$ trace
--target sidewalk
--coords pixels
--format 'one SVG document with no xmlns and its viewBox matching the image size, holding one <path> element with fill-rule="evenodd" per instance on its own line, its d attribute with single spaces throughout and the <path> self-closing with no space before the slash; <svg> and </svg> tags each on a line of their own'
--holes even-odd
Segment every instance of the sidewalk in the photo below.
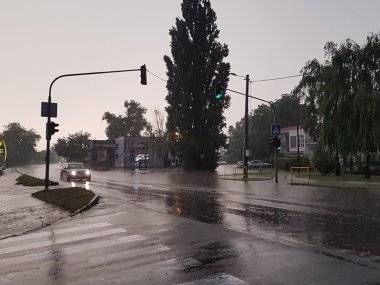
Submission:
<svg viewBox="0 0 380 285">
<path fill-rule="evenodd" d="M 17 182 L 15 180 L 20 174 L 12 169 L 7 169 L 4 175 L 0 177 L 0 239 L 2 239 L 14 235 L 19 235 L 31 230 L 36 229 L 62 218 L 70 216 L 67 213 L 61 210 L 32 197 L 31 193 L 41 190 L 41 187 L 26 187 L 14 184 Z"/>
</svg>

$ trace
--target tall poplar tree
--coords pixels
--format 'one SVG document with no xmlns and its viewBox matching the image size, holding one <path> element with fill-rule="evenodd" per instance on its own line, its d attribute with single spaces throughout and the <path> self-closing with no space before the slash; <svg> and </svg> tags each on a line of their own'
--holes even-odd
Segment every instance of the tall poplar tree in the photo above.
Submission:
<svg viewBox="0 0 380 285">
<path fill-rule="evenodd" d="M 213 170 L 217 167 L 218 149 L 226 145 L 226 136 L 222 131 L 226 125 L 223 113 L 230 103 L 230 99 L 227 95 L 224 100 L 219 101 L 215 99 L 216 84 L 220 84 L 226 88 L 229 80 L 230 64 L 224 61 L 229 52 L 227 45 L 218 42 L 219 32 L 216 23 L 217 18 L 209 0 L 183 0 L 182 7 L 182 19 L 177 18 L 175 26 L 170 29 L 172 57 L 164 56 L 164 60 L 166 64 L 168 78 L 167 85 L 168 93 L 166 99 L 168 103 L 166 110 L 168 114 L 167 123 L 167 131 L 182 159 L 183 165 L 186 169 Z"/>
</svg>

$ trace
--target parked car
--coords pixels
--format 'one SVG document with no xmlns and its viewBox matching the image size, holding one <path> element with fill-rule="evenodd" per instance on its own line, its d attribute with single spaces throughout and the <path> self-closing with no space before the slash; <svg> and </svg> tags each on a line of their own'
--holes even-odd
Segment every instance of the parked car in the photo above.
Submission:
<svg viewBox="0 0 380 285">
<path fill-rule="evenodd" d="M 62 166 L 60 174 L 60 178 L 63 180 L 64 179 L 68 181 L 73 180 L 83 180 L 90 181 L 91 179 L 91 173 L 89 169 L 85 168 L 84 164 L 82 163 L 63 163 Z"/>
<path fill-rule="evenodd" d="M 252 160 L 254 161 L 249 161 L 248 163 L 248 167 L 251 168 L 256 169 L 267 168 L 271 168 L 272 166 L 272 164 L 268 162 L 266 162 L 259 160 Z"/>
<path fill-rule="evenodd" d="M 251 168 L 255 169 L 262 168 L 263 168 L 263 162 L 259 160 L 252 160 L 254 161 L 249 161 L 248 163 L 248 167 Z"/>
<path fill-rule="evenodd" d="M 266 168 L 272 168 L 273 167 L 272 163 L 264 161 L 263 163 L 263 167 Z"/>
<path fill-rule="evenodd" d="M 243 168 L 244 166 L 244 162 L 242 161 L 238 161 L 236 164 L 237 167 L 239 168 Z"/>
</svg>

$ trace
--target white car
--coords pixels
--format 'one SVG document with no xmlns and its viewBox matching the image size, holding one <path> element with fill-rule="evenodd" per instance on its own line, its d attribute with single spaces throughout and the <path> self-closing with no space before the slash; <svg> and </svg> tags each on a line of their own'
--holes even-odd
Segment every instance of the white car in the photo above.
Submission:
<svg viewBox="0 0 380 285">
<path fill-rule="evenodd" d="M 90 181 L 91 179 L 91 173 L 89 169 L 86 169 L 83 163 L 64 163 L 63 162 L 62 167 L 60 174 L 60 178 L 63 180 L 64 179 L 68 181 L 73 180 L 83 180 Z"/>
<path fill-rule="evenodd" d="M 266 167 L 264 166 L 264 162 L 263 162 L 259 160 L 252 160 L 254 161 L 250 161 L 248 162 L 248 166 L 249 168 L 258 169 Z"/>
<path fill-rule="evenodd" d="M 236 164 L 237 167 L 239 168 L 243 168 L 244 166 L 244 162 L 242 161 L 238 161 Z"/>
</svg>

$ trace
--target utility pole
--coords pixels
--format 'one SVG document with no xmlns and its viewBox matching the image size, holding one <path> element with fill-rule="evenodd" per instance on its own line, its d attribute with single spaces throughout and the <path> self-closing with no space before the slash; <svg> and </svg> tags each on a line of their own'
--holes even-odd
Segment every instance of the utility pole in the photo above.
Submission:
<svg viewBox="0 0 380 285">
<path fill-rule="evenodd" d="M 244 142 L 244 155 L 243 157 L 244 167 L 243 177 L 246 181 L 248 178 L 248 158 L 249 154 L 250 154 L 248 149 L 249 147 L 249 134 L 248 136 L 249 124 L 248 112 L 249 86 L 250 82 L 249 75 L 246 75 L 245 80 L 246 80 L 246 84 L 245 103 L 245 123 Z"/>
<path fill-rule="evenodd" d="M 274 149 L 274 160 L 275 176 L 275 183 L 278 184 L 278 151 L 276 147 Z M 275 104 L 271 104 L 271 107 L 273 111 L 273 124 L 276 124 L 276 111 L 274 105 Z"/>
<path fill-rule="evenodd" d="M 248 118 L 248 98 L 250 98 L 264 102 L 270 105 L 273 111 L 273 122 L 276 123 L 276 112 L 275 107 L 273 103 L 264 99 L 248 95 L 249 91 L 249 74 L 245 77 L 248 78 L 247 88 L 246 93 L 244 93 L 230 89 L 226 88 L 225 90 L 236 94 L 242 95 L 246 97 L 246 103 L 245 130 L 244 155 L 243 153 L 244 163 L 244 178 L 248 178 L 248 172 L 246 166 L 245 168 L 247 161 L 246 151 L 248 148 Z M 275 150 L 275 164 L 277 164 L 277 166 L 275 166 L 276 183 L 278 183 L 278 171 L 277 154 L 277 150 Z M 230 73 L 230 74 L 235 75 L 237 74 Z"/>
<path fill-rule="evenodd" d="M 297 121 L 297 167 L 300 167 L 301 166 L 300 159 L 300 140 L 299 136 L 300 136 L 299 132 L 300 120 L 300 101 L 298 98 L 298 104 Z M 298 172 L 300 172 L 300 169 L 298 168 Z"/>
</svg>

